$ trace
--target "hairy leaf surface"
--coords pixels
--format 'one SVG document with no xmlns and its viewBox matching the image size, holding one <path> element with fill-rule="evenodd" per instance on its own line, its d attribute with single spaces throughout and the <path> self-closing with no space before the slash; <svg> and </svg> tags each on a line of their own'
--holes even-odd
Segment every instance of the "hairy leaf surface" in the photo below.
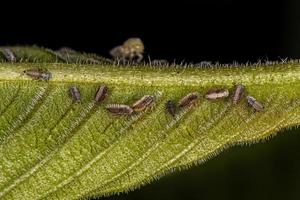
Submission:
<svg viewBox="0 0 300 200">
<path fill-rule="evenodd" d="M 300 120 L 300 65 L 298 61 L 293 61 L 282 63 L 260 64 L 243 66 L 214 66 L 206 68 L 199 66 L 151 66 L 146 64 L 125 66 L 115 65 L 108 60 L 94 55 L 72 52 L 72 57 L 65 58 L 63 54 L 37 47 L 11 47 L 18 59 L 16 63 L 6 62 L 0 63 L 0 157 L 0 199 L 75 199 L 94 196 L 100 196 L 133 189 L 175 169 L 185 168 L 196 163 L 201 163 L 232 145 L 257 142 L 271 137 L 281 129 L 298 125 Z M 223 87 L 232 91 L 235 83 L 245 84 L 247 93 L 263 103 L 264 109 L 260 112 L 255 112 L 244 99 L 237 105 L 232 104 L 230 98 L 214 101 L 206 100 L 203 96 L 210 88 Z M 117 116 L 107 112 L 105 108 L 107 104 L 117 103 L 131 105 L 145 95 L 155 95 L 155 103 L 150 109 L 127 116 Z M 178 109 L 174 118 L 166 112 L 165 102 L 170 99 L 176 102 L 188 93 L 198 91 L 201 96 L 195 105 L 188 108 Z M 54 77 L 48 81 L 34 80 L 22 73 L 27 69 L 48 69 Z M 109 88 L 108 96 L 102 103 L 94 103 L 93 99 L 100 84 L 106 84 Z M 68 89 L 72 85 L 77 85 L 80 91 L 82 101 L 78 104 L 71 99 Z M 5 57 L 0 57 L 4 61 Z"/>
</svg>

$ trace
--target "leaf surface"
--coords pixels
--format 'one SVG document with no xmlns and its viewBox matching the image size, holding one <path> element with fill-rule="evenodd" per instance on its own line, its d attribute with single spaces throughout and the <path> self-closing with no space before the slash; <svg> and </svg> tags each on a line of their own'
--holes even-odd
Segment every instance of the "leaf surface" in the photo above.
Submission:
<svg viewBox="0 0 300 200">
<path fill-rule="evenodd" d="M 157 66 L 141 65 L 121 66 L 112 64 L 109 60 L 93 55 L 93 64 L 88 64 L 91 60 L 90 55 L 74 52 L 74 58 L 67 60 L 52 51 L 36 47 L 11 47 L 19 61 L 15 63 L 5 62 L 0 63 L 0 157 L 0 199 L 75 199 L 94 196 L 100 196 L 133 189 L 149 182 L 175 169 L 186 168 L 194 164 L 203 162 L 219 153 L 224 149 L 233 145 L 257 142 L 271 137 L 281 129 L 298 125 L 300 120 L 300 65 L 297 60 L 283 63 L 261 64 L 242 66 L 215 66 L 207 68 L 196 66 Z M 207 100 L 202 96 L 211 88 L 221 87 L 228 88 L 232 94 L 234 83 L 241 83 L 246 86 L 246 92 L 264 104 L 264 109 L 260 112 L 255 112 L 244 99 L 236 106 L 232 104 L 230 98 L 214 101 Z M 127 116 L 116 116 L 106 111 L 105 105 L 115 103 L 131 105 L 145 95 L 155 95 L 155 103 L 150 109 Z M 178 102 L 184 95 L 195 91 L 199 92 L 201 96 L 195 105 L 188 108 L 178 109 L 174 118 L 166 112 L 165 102 L 170 99 Z M 48 81 L 34 80 L 22 73 L 27 69 L 48 69 L 54 77 Z M 94 103 L 93 99 L 100 84 L 106 84 L 110 89 L 107 97 L 102 103 Z M 75 103 L 69 95 L 69 87 L 74 84 L 79 87 L 82 103 Z"/>
</svg>

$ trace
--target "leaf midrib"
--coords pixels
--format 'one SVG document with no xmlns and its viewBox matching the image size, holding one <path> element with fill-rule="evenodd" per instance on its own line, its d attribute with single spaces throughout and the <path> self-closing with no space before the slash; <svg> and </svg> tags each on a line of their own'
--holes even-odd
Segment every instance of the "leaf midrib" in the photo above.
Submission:
<svg viewBox="0 0 300 200">
<path fill-rule="evenodd" d="M 217 69 L 213 68 L 203 69 L 171 67 L 166 69 L 148 67 L 150 66 L 141 67 L 137 72 L 135 69 L 117 66 L 108 66 L 80 65 L 80 66 L 68 64 L 41 64 L 31 63 L 29 64 L 23 63 L 22 67 L 7 63 L 10 66 L 0 68 L 0 81 L 29 81 L 32 79 L 23 74 L 24 69 L 37 68 L 41 65 L 49 70 L 53 74 L 53 78 L 48 82 L 52 84 L 67 83 L 99 83 L 99 81 L 109 84 L 122 85 L 128 85 L 143 86 L 149 84 L 156 86 L 178 86 L 182 85 L 193 86 L 226 85 L 230 85 L 235 82 L 242 82 L 247 85 L 270 83 L 292 83 L 300 80 L 300 69 L 299 64 L 284 64 L 280 67 L 276 66 L 270 66 L 247 68 L 242 68 L 238 70 L 234 68 L 222 69 Z M 174 71 L 179 72 L 174 74 Z"/>
</svg>

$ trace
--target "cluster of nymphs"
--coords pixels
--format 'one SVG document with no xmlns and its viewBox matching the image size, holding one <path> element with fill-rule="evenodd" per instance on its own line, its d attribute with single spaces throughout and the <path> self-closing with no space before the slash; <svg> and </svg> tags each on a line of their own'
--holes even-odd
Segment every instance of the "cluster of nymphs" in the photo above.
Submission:
<svg viewBox="0 0 300 200">
<path fill-rule="evenodd" d="M 204 96 L 206 99 L 211 100 L 215 100 L 228 97 L 229 93 L 228 89 L 218 88 L 213 88 L 215 89 L 210 89 Z M 187 107 L 192 105 L 196 102 L 199 97 L 200 96 L 198 92 L 191 92 L 179 100 L 178 105 L 179 108 Z M 234 90 L 232 96 L 232 103 L 236 106 L 245 95 L 245 86 L 241 85 L 242 84 L 239 84 L 235 85 Z M 260 111 L 263 109 L 263 105 L 253 97 L 251 96 L 247 96 L 246 98 L 248 102 L 248 104 L 252 106 L 253 107 L 255 111 Z M 176 109 L 176 105 L 173 100 L 168 100 L 166 104 L 166 108 L 171 115 L 175 116 Z"/>
<path fill-rule="evenodd" d="M 153 95 L 145 95 L 140 99 L 131 105 L 131 106 L 123 104 L 108 104 L 106 107 L 107 110 L 112 113 L 122 115 L 129 115 L 134 112 L 138 112 L 143 111 L 152 105 L 155 99 Z M 178 108 L 183 108 L 188 107 L 196 103 L 196 101 L 199 97 L 199 92 L 191 92 L 180 99 L 178 103 Z M 228 97 L 229 93 L 228 89 L 210 89 L 205 95 L 204 97 L 209 100 L 215 100 Z M 244 96 L 245 92 L 245 86 L 239 84 L 235 86 L 231 99 L 234 105 L 238 104 Z M 106 96 L 109 88 L 105 85 L 101 85 L 97 91 L 95 97 L 94 101 L 99 102 L 103 101 Z M 248 96 L 246 97 L 248 104 L 252 106 L 256 111 L 260 111 L 263 109 L 263 105 L 252 96 Z M 176 105 L 173 100 L 168 100 L 165 105 L 166 109 L 167 109 L 168 113 L 174 117 L 176 113 Z M 75 101 L 80 102 L 80 94 L 78 88 L 75 86 L 70 86 L 70 93 L 72 97 Z"/>
<path fill-rule="evenodd" d="M 135 110 L 135 112 L 139 112 L 144 110 L 150 106 L 154 101 L 154 96 L 148 95 L 144 95 L 141 99 L 137 101 L 132 105 L 131 106 L 123 104 L 107 104 L 106 109 L 110 112 L 114 114 L 122 115 L 129 115 L 133 113 Z M 108 87 L 105 85 L 101 85 L 98 89 L 95 96 L 94 101 L 95 102 L 97 103 L 103 101 L 107 95 L 108 91 Z M 71 86 L 69 90 L 72 98 L 77 102 L 80 102 L 80 93 L 78 89 L 74 84 L 73 86 Z"/>
<path fill-rule="evenodd" d="M 144 110 L 150 106 L 155 100 L 154 96 L 149 95 L 145 95 L 131 106 L 122 104 L 110 104 L 105 107 L 110 112 L 116 114 L 132 114 L 135 110 L 135 112 L 139 112 Z M 229 90 L 222 88 L 215 88 L 210 90 L 203 96 L 209 100 L 215 100 L 228 97 L 229 95 Z M 200 96 L 198 92 L 192 92 L 182 97 L 178 102 L 178 107 L 182 108 L 190 106 L 196 103 L 197 100 Z M 49 80 L 52 76 L 49 71 L 29 69 L 23 72 L 34 79 Z M 245 96 L 245 86 L 238 84 L 234 87 L 232 98 L 232 103 L 235 105 L 239 103 L 241 99 Z M 101 85 L 96 93 L 94 101 L 99 102 L 103 101 L 107 95 L 108 89 L 107 85 Z M 253 107 L 255 111 L 260 111 L 264 108 L 262 104 L 253 97 L 248 95 L 246 98 L 249 105 Z M 81 102 L 80 93 L 78 89 L 75 85 L 70 87 L 70 93 L 72 98 L 77 102 Z M 175 116 L 176 110 L 176 105 L 173 100 L 168 100 L 166 103 L 166 108 L 170 115 Z"/>
</svg>

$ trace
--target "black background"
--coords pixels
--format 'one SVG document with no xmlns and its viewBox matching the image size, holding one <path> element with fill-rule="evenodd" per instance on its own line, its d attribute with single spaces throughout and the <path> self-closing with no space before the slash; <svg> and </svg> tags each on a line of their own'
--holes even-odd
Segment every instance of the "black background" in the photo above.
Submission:
<svg viewBox="0 0 300 200">
<path fill-rule="evenodd" d="M 23 8 L 21 4 L 16 10 L 15 5 L 5 6 L 1 12 L 2 18 L 2 25 L 0 35 L 0 45 L 33 44 L 55 49 L 64 46 L 68 46 L 81 51 L 98 53 L 108 57 L 108 51 L 113 47 L 120 44 L 129 37 L 141 37 L 146 47 L 146 57 L 165 59 L 190 62 L 211 61 L 215 62 L 228 63 L 235 61 L 244 63 L 248 61 L 254 62 L 258 60 L 279 60 L 287 57 L 298 58 L 300 36 L 298 11 L 300 7 L 296 0 L 276 1 L 256 1 L 246 0 L 242 1 L 234 0 L 214 0 L 192 1 L 186 1 L 178 3 L 159 3 L 147 2 L 121 3 L 117 1 L 92 3 L 87 2 L 64 4 L 47 1 L 38 3 L 39 8 Z"/>
<path fill-rule="evenodd" d="M 157 3 L 142 1 L 129 3 L 114 1 L 109 3 L 102 1 L 97 3 L 86 2 L 63 4 L 52 1 L 45 1 L 29 6 L 14 2 L 10 5 L 1 7 L 0 45 L 33 44 L 54 49 L 65 46 L 81 51 L 97 53 L 109 57 L 108 51 L 113 47 L 120 44 L 129 37 L 139 37 L 144 41 L 146 48 L 145 57 L 149 56 L 154 59 L 165 59 L 178 62 L 184 61 L 197 63 L 203 61 L 226 63 L 238 62 L 243 63 L 261 60 L 279 60 L 287 58 L 292 58 L 296 59 L 300 57 L 300 3 L 296 0 L 277 1 L 223 0 L 203 0 L 205 1 L 161 2 Z M 248 147 L 237 147 L 226 151 L 219 156 L 204 164 L 183 172 L 171 174 L 153 183 L 126 195 L 110 197 L 106 199 L 217 199 L 300 199 L 300 164 L 299 160 L 300 146 L 299 128 L 291 132 L 285 131 L 268 143 L 255 145 Z"/>
</svg>

